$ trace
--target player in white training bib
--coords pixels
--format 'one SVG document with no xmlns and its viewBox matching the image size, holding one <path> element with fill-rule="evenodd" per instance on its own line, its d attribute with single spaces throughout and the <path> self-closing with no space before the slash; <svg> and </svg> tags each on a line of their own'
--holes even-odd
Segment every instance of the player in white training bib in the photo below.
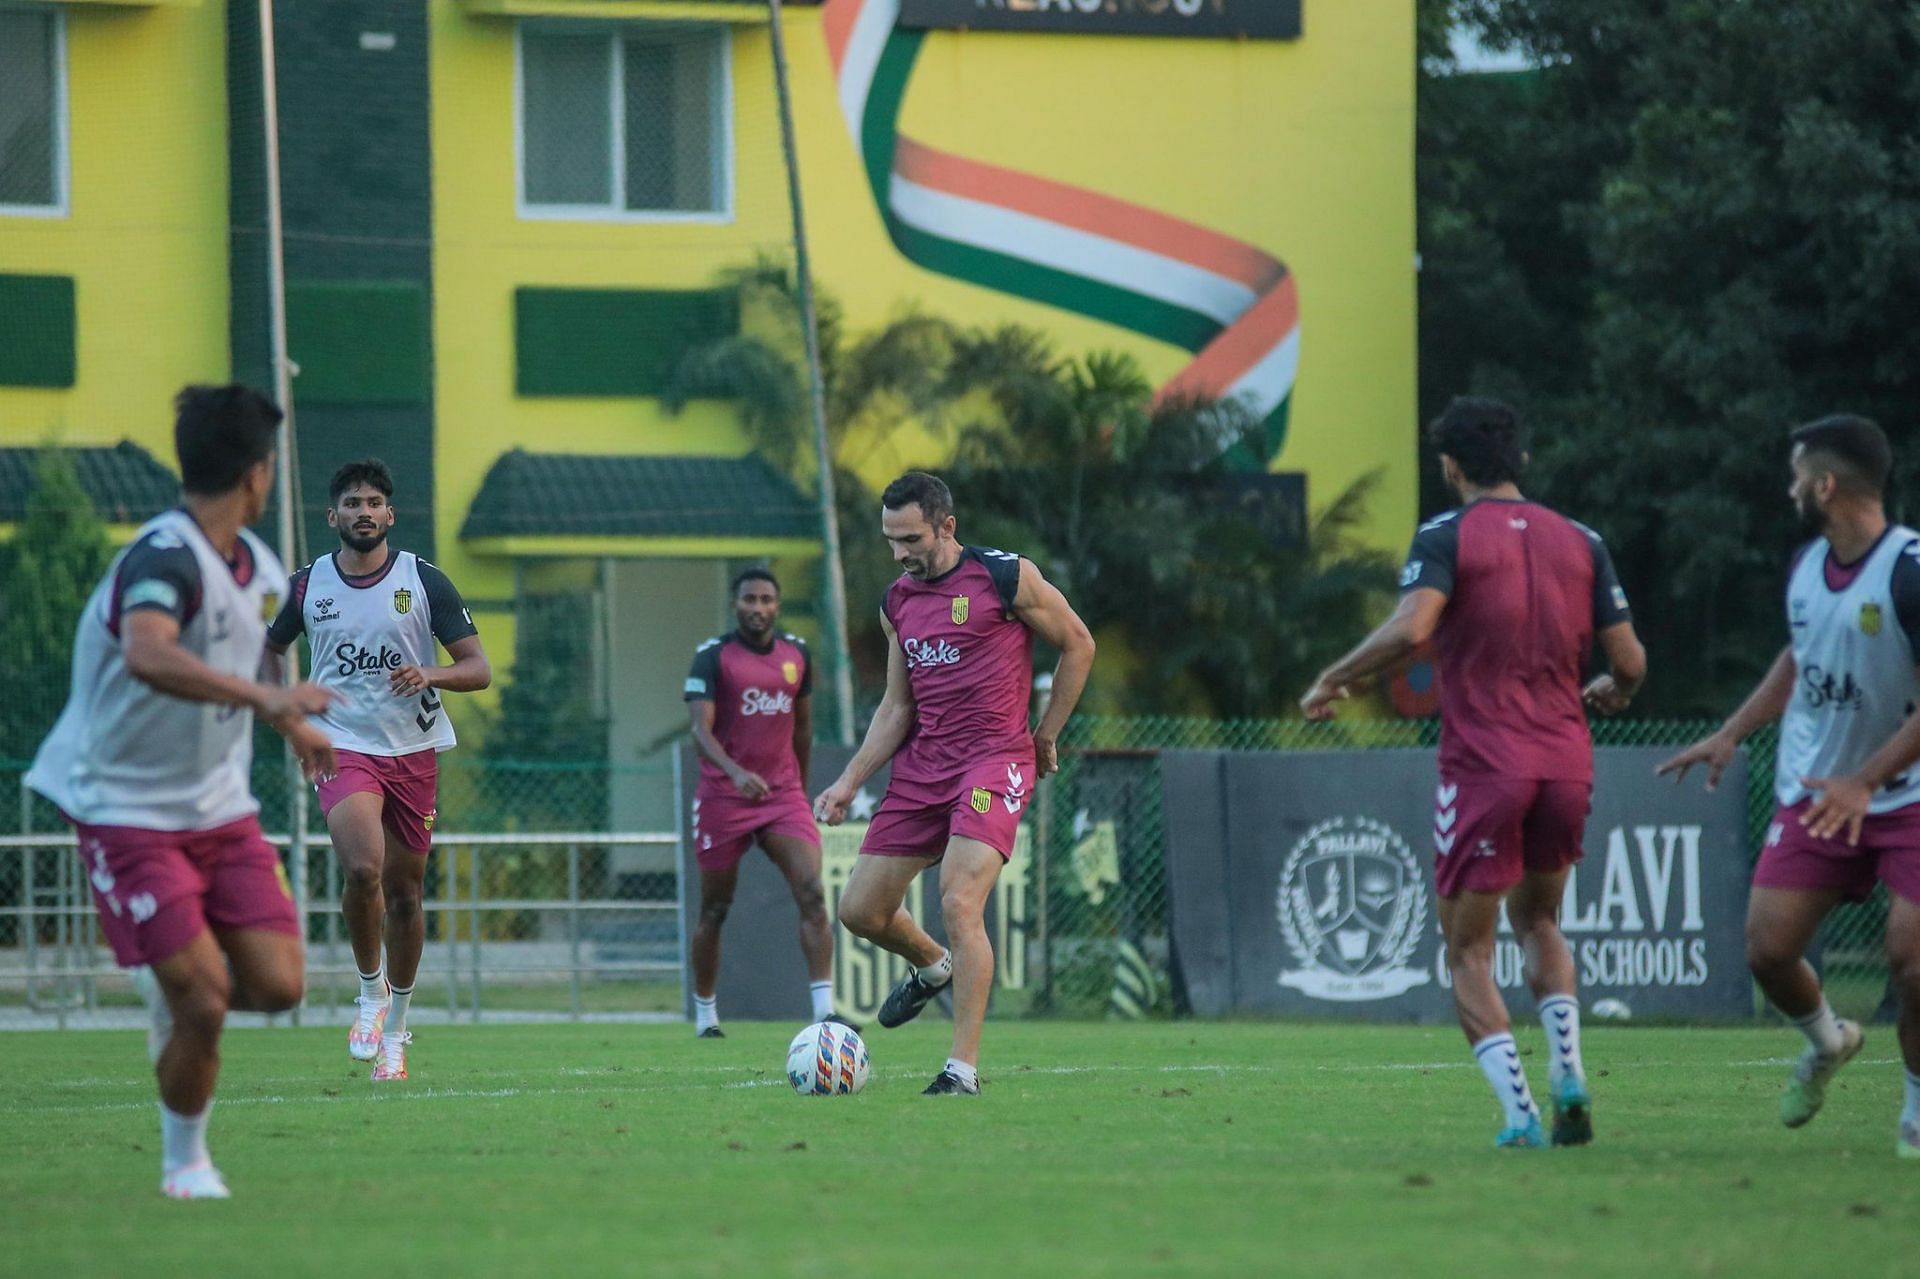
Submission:
<svg viewBox="0 0 1920 1279">
<path fill-rule="evenodd" d="M 103 931 L 119 964 L 130 968 L 153 1017 L 147 1040 L 162 1107 L 162 1192 L 171 1198 L 227 1198 L 227 1187 L 207 1152 L 206 1133 L 219 1065 L 218 1045 L 228 1009 L 284 1011 L 302 999 L 304 972 L 300 922 L 278 854 L 261 833 L 249 780 L 255 717 L 285 734 L 308 776 L 326 775 L 335 766 L 331 743 L 306 716 L 324 709 L 330 695 L 311 685 L 283 687 L 265 653 L 265 628 L 286 592 L 285 572 L 271 551 L 245 527 L 260 518 L 272 487 L 279 409 L 246 387 L 187 387 L 176 400 L 175 441 L 185 494 L 184 505 L 150 520 L 116 559 L 85 605 L 77 627 L 69 702 L 25 779 L 73 824 Z"/>
<path fill-rule="evenodd" d="M 319 723 L 338 751 L 339 769 L 317 789 L 344 876 L 341 905 L 362 983 L 348 1049 L 355 1060 L 372 1060 L 374 1080 L 406 1079 L 407 1012 L 426 936 L 421 900 L 436 811 L 437 753 L 456 744 L 441 693 L 477 691 L 491 683 L 491 669 L 469 613 L 446 574 L 411 552 L 392 549 L 387 539 L 394 520 L 392 476 L 383 462 L 370 458 L 342 466 L 330 482 L 328 523 L 338 531 L 342 546 L 296 574 L 286 605 L 268 632 L 270 646 L 283 653 L 302 632 L 309 638 L 312 679 L 336 697 Z M 452 665 L 437 664 L 436 642 L 448 651 Z"/>
<path fill-rule="evenodd" d="M 1823 1106 L 1829 1081 L 1864 1045 L 1860 1026 L 1836 1017 L 1804 953 L 1826 916 L 1842 900 L 1864 901 L 1878 880 L 1891 892 L 1885 940 L 1900 1005 L 1899 1036 L 1906 1067 L 1905 1103 L 1895 1144 L 1899 1157 L 1920 1160 L 1920 713 L 1920 536 L 1886 519 L 1883 495 L 1893 466 L 1890 445 L 1878 425 L 1861 418 L 1835 415 L 1793 432 L 1791 497 L 1815 539 L 1800 551 L 1789 577 L 1786 606 L 1789 641 L 1755 691 L 1718 731 L 1659 767 L 1681 776 L 1694 764 L 1705 764 L 1712 787 L 1747 735 L 1783 715 L 1774 790 L 1778 806 L 1753 877 L 1746 930 L 1750 966 L 1762 989 L 1809 1041 L 1780 1100 L 1781 1119 L 1791 1129 L 1807 1124 Z"/>
</svg>

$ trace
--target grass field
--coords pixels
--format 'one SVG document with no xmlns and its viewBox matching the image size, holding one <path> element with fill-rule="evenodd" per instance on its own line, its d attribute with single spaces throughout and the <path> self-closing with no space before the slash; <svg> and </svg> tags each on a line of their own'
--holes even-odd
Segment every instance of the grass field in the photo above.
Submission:
<svg viewBox="0 0 1920 1279">
<path fill-rule="evenodd" d="M 944 1024 L 872 1032 L 876 1074 L 858 1098 L 798 1099 L 780 1074 L 789 1027 L 734 1024 L 726 1041 L 695 1041 L 684 1026 L 484 1026 L 423 1029 L 412 1056 L 415 1080 L 374 1089 L 334 1028 L 231 1032 L 211 1143 L 237 1197 L 227 1203 L 170 1203 L 157 1194 L 158 1134 L 141 1039 L 131 1032 L 5 1034 L 0 1119 L 0 1274 L 23 1275 L 661 1275 L 1495 1275 L 1783 1275 L 1910 1276 L 1920 1272 L 1920 1167 L 1891 1155 L 1901 1084 L 1890 1027 L 1878 1027 L 1812 1127 L 1790 1134 L 1773 1117 L 1791 1032 L 1590 1026 L 1586 1054 L 1596 1088 L 1598 1144 L 1588 1149 L 1507 1154 L 1490 1149 L 1498 1112 L 1452 1030 L 1244 1024 L 989 1024 L 985 1097 L 926 1100 L 917 1095 L 945 1052 Z M 1537 1089 L 1545 1082 L 1538 1031 L 1522 1031 Z"/>
</svg>

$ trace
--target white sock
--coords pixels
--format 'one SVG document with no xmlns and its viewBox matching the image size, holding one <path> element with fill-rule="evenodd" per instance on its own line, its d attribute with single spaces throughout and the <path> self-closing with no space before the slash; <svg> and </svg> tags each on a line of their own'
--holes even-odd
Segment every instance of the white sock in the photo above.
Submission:
<svg viewBox="0 0 1920 1279">
<path fill-rule="evenodd" d="M 956 1058 L 951 1057 L 945 1063 L 944 1070 L 969 1085 L 977 1085 L 978 1079 L 976 1067 L 969 1063 L 963 1062 Z"/>
<path fill-rule="evenodd" d="M 387 1036 L 398 1036 L 406 1032 L 406 1019 L 414 987 L 410 986 L 404 989 L 390 986 L 391 1007 L 382 1033 Z"/>
<path fill-rule="evenodd" d="M 810 982 L 809 986 L 812 1008 L 812 1017 L 815 1022 L 823 1021 L 833 1013 L 832 981 L 828 980 Z"/>
<path fill-rule="evenodd" d="M 1577 999 L 1570 995 L 1551 995 L 1539 1001 L 1538 1007 L 1543 1027 L 1546 1031 L 1550 1050 L 1549 1085 L 1557 1088 L 1561 1081 L 1570 1074 L 1576 1079 L 1585 1080 L 1580 1043 L 1580 1007 Z"/>
<path fill-rule="evenodd" d="M 373 1002 L 386 1002 L 390 994 L 382 968 L 378 968 L 371 974 L 359 973 L 360 987 L 360 998 Z"/>
<path fill-rule="evenodd" d="M 1903 1127 L 1910 1127 L 1920 1133 L 1920 1074 L 1908 1069 L 1905 1073 L 1905 1101 L 1901 1121 Z"/>
<path fill-rule="evenodd" d="M 1792 1019 L 1794 1026 L 1800 1030 L 1817 1052 L 1823 1055 L 1837 1054 L 1845 1044 L 1834 1014 L 1823 993 L 1818 1009 L 1804 1017 Z"/>
<path fill-rule="evenodd" d="M 719 1024 L 717 1009 L 717 995 L 712 997 L 701 997 L 696 994 L 694 1001 L 696 1017 L 696 1034 Z"/>
<path fill-rule="evenodd" d="M 953 960 L 951 950 L 944 953 L 941 958 L 932 964 L 922 967 L 917 970 L 922 981 L 931 986 L 942 986 L 951 980 L 953 969 Z"/>
<path fill-rule="evenodd" d="M 160 1103 L 163 1139 L 163 1173 L 171 1173 L 196 1164 L 211 1162 L 205 1139 L 212 1104 L 210 1099 L 205 1109 L 197 1116 L 182 1116 L 170 1110 L 164 1103 Z"/>
<path fill-rule="evenodd" d="M 1512 1033 L 1502 1032 L 1487 1037 L 1473 1045 L 1473 1051 L 1489 1084 L 1500 1101 L 1508 1128 L 1523 1128 L 1538 1117 L 1538 1111 L 1531 1094 Z"/>
</svg>

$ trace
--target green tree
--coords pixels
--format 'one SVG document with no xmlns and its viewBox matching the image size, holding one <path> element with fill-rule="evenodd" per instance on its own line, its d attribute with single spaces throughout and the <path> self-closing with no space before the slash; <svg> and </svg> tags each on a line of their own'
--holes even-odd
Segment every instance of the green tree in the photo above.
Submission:
<svg viewBox="0 0 1920 1279">
<path fill-rule="evenodd" d="M 0 703 L 0 753 L 18 760 L 29 757 L 57 718 L 66 696 L 76 625 L 85 602 L 112 558 L 108 535 L 78 477 L 70 454 L 48 447 L 38 457 L 34 486 L 12 541 L 0 553 L 0 686 L 8 690 Z"/>
</svg>

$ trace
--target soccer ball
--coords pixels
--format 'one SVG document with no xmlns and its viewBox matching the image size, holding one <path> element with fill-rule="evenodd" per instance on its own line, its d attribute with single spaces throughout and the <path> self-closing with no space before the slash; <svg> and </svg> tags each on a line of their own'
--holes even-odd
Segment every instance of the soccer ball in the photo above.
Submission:
<svg viewBox="0 0 1920 1279">
<path fill-rule="evenodd" d="M 818 1022 L 806 1027 L 792 1040 L 787 1053 L 786 1074 L 795 1091 L 803 1097 L 856 1094 L 866 1083 L 869 1073 L 869 1053 L 860 1035 L 850 1027 L 834 1022 Z"/>
<path fill-rule="evenodd" d="M 1632 1011 L 1626 1001 L 1617 998 L 1609 997 L 1595 1001 L 1590 1010 L 1595 1019 L 1624 1021 L 1631 1019 Z"/>
</svg>

